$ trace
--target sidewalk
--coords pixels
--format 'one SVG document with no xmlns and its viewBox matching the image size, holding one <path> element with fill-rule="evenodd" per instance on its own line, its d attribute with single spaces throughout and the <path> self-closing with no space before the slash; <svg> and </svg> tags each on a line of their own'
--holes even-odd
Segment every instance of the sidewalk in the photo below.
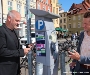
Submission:
<svg viewBox="0 0 90 75">
<path fill-rule="evenodd" d="M 60 39 L 56 39 L 60 42 L 66 41 L 66 39 L 62 38 Z M 67 38 L 67 40 L 71 40 L 71 38 Z"/>
<path fill-rule="evenodd" d="M 65 71 L 66 75 L 72 75 L 70 71 L 69 63 L 65 66 L 66 72 Z M 58 75 L 61 75 L 61 70 L 59 70 L 58 73 Z"/>
<path fill-rule="evenodd" d="M 22 68 L 21 71 L 22 74 L 20 75 L 28 75 L 28 69 L 26 68 Z M 71 75 L 70 72 L 69 63 L 65 66 L 66 68 L 66 75 Z M 66 41 L 66 39 L 59 39 L 57 40 L 60 42 Z M 61 75 L 61 71 L 59 69 L 58 74 L 59 75 Z M 69 40 L 70 40 L 70 38 L 66 38 Z"/>
<path fill-rule="evenodd" d="M 66 66 L 65 64 L 66 73 L 65 71 L 66 75 L 72 75 L 70 71 L 69 63 L 68 62 Z M 66 41 L 66 39 L 62 38 L 64 39 L 58 39 L 58 42 L 62 42 Z M 58 75 L 61 75 L 61 70 L 59 70 L 58 73 Z M 67 38 L 67 40 L 72 40 L 71 39 L 71 38 Z"/>
<path fill-rule="evenodd" d="M 69 63 L 65 66 L 66 70 L 66 75 L 72 75 L 70 72 Z M 21 75 L 28 75 L 28 69 L 23 68 L 21 69 L 22 73 Z M 58 75 L 61 75 L 61 70 L 59 70 L 58 73 Z"/>
</svg>

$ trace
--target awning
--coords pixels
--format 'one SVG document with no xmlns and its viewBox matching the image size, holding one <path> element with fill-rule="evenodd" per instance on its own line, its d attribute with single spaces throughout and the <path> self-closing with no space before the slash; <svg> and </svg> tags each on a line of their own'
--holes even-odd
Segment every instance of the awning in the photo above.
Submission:
<svg viewBox="0 0 90 75">
<path fill-rule="evenodd" d="M 58 27 L 56 27 L 55 30 L 58 31 L 67 32 L 68 30 Z"/>
<path fill-rule="evenodd" d="M 58 31 L 63 31 L 62 28 L 56 27 L 55 30 Z"/>
<path fill-rule="evenodd" d="M 63 32 L 68 32 L 68 30 L 64 29 Z"/>
</svg>

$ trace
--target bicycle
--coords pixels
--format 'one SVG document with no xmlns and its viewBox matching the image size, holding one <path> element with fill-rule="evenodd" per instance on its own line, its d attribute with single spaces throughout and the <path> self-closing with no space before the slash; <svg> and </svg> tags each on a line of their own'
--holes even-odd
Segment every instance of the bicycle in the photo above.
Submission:
<svg viewBox="0 0 90 75">
<path fill-rule="evenodd" d="M 28 70 L 28 56 L 25 56 L 21 58 L 20 63 L 20 69 L 24 68 L 25 70 L 25 75 L 26 75 L 26 70 Z M 32 50 L 32 67 L 33 75 L 35 75 L 35 71 L 36 61 L 36 50 L 34 45 L 34 48 Z M 22 75 L 22 74 L 21 73 L 21 75 Z"/>
</svg>

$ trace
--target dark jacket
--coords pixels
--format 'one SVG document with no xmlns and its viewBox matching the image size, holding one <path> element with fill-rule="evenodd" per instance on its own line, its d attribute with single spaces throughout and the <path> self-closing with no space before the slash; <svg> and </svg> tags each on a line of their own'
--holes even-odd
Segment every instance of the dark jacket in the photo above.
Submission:
<svg viewBox="0 0 90 75">
<path fill-rule="evenodd" d="M 7 25 L 4 25 L 0 26 L 0 75 L 17 75 L 18 70 L 20 65 L 20 56 L 24 56 L 24 50 L 19 48 L 21 47 L 19 46 L 17 47 L 16 43 L 15 45 L 15 41 L 10 34 L 10 32 L 6 26 Z M 17 36 L 18 43 L 19 43 L 18 37 Z M 21 44 L 18 44 L 18 46 L 19 45 Z"/>
<path fill-rule="evenodd" d="M 75 61 L 76 61 L 76 65 L 75 69 L 77 72 L 80 68 L 80 64 L 90 64 L 90 55 L 89 57 L 81 56 L 80 57 L 80 61 L 72 60 Z M 80 49 L 82 42 L 84 38 L 84 32 L 81 32 L 80 36 L 79 37 L 79 42 L 77 50 L 77 51 L 80 55 Z"/>
</svg>

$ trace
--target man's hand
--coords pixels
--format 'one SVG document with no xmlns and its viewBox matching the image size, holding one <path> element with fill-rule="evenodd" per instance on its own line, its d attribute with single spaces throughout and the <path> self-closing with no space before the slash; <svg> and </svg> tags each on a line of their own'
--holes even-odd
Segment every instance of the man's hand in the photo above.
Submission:
<svg viewBox="0 0 90 75">
<path fill-rule="evenodd" d="M 70 55 L 68 56 L 73 59 L 80 60 L 80 54 L 74 50 L 73 51 L 73 52 L 68 51 Z"/>
<path fill-rule="evenodd" d="M 31 49 L 32 48 L 24 48 L 24 54 L 26 55 Z"/>
<path fill-rule="evenodd" d="M 28 45 L 28 47 L 33 49 L 34 48 L 34 44 L 32 43 Z"/>
<path fill-rule="evenodd" d="M 32 48 L 33 50 L 34 46 L 35 43 L 32 43 L 28 45 L 27 43 L 27 48 Z"/>
</svg>

